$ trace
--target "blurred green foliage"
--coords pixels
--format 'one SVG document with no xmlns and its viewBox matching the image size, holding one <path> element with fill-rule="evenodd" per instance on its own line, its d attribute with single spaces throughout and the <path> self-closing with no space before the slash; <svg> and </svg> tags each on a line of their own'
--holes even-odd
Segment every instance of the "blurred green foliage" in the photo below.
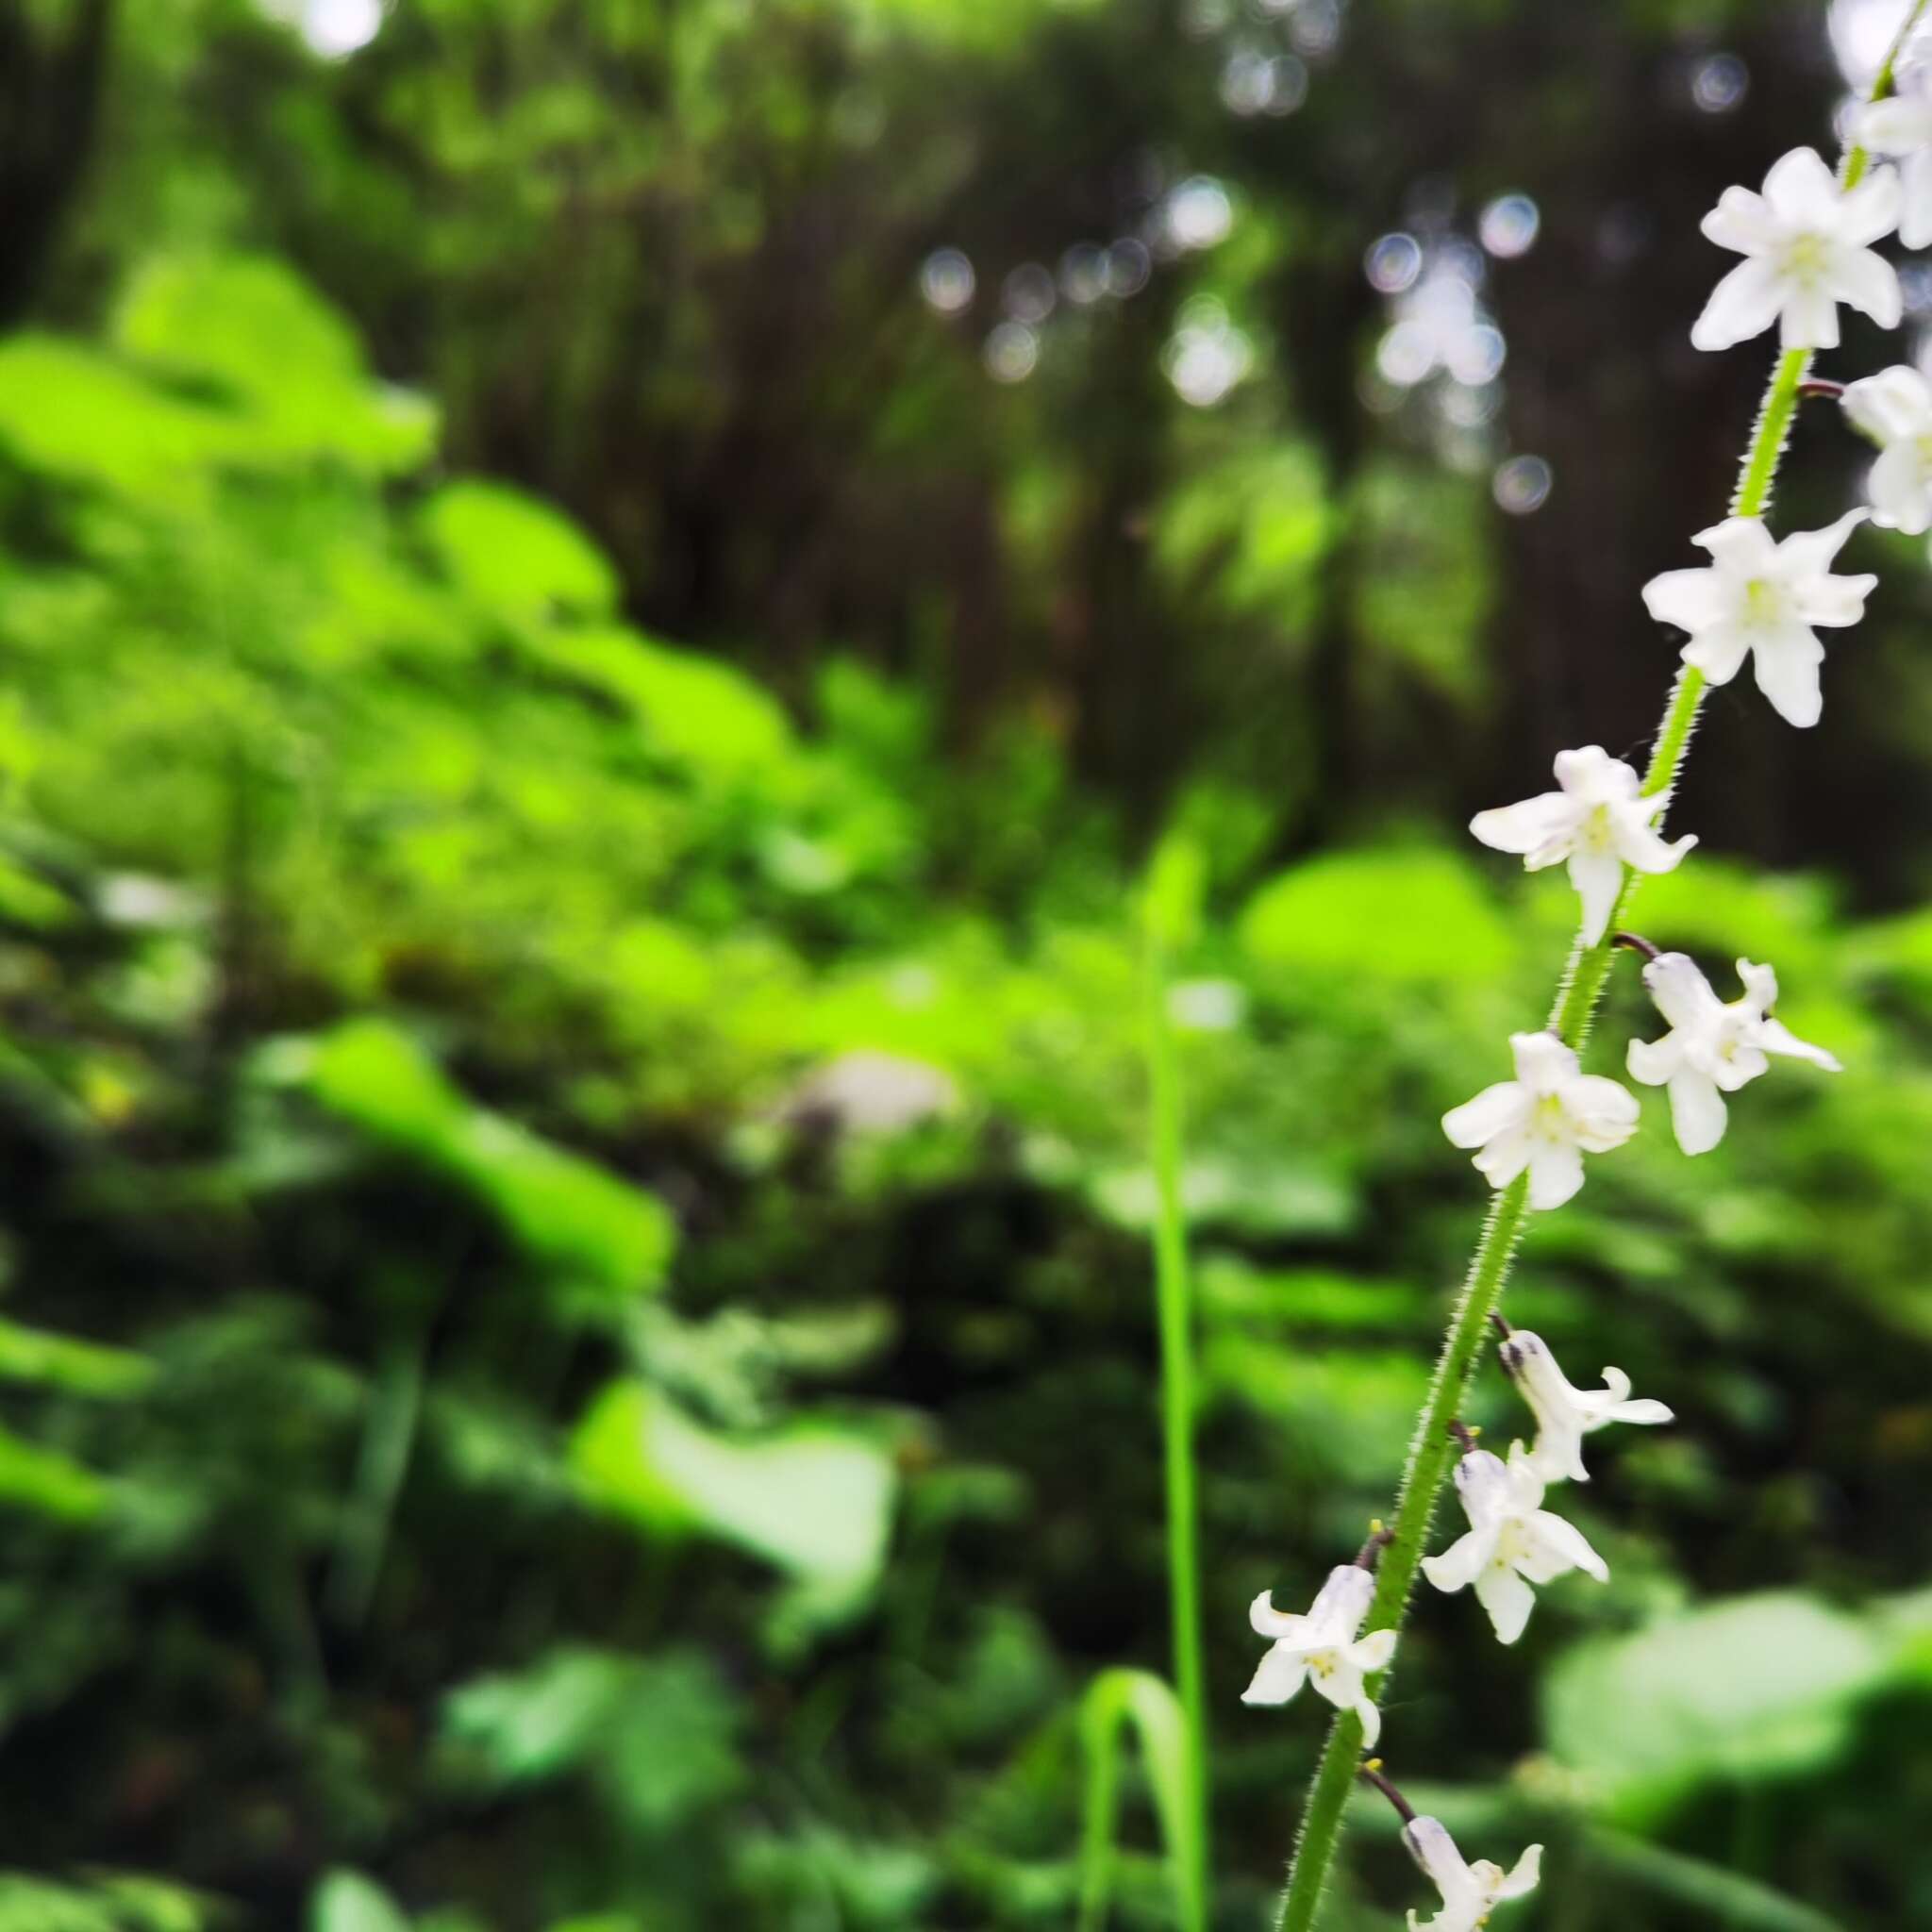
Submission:
<svg viewBox="0 0 1932 1932">
<path fill-rule="evenodd" d="M 875 58 L 913 101 L 971 66 L 974 110 L 1000 150 L 1029 35 L 1074 61 L 1106 9 L 910 4 L 396 8 L 394 63 L 358 78 L 309 60 L 253 6 L 168 0 L 119 54 L 146 85 L 118 97 L 108 191 L 76 214 L 53 296 L 0 342 L 0 1929 L 118 1932 L 693 1932 L 718 1926 L 1164 1926 L 1175 1828 L 1141 1038 L 1143 924 L 1172 951 L 1198 1257 L 1204 1558 L 1215 1738 L 1217 1924 L 1256 1923 L 1288 1845 L 1323 1713 L 1248 1711 L 1246 1605 L 1261 1589 L 1298 1595 L 1385 1507 L 1481 1201 L 1437 1119 L 1504 1071 L 1565 953 L 1573 904 L 1561 878 L 1509 876 L 1437 822 L 1323 842 L 1299 816 L 1334 774 L 1301 683 L 1339 609 L 1365 640 L 1385 766 L 1493 699 L 1481 635 L 1501 607 L 1482 491 L 1394 449 L 1338 467 L 1307 425 L 1283 426 L 1274 386 L 1238 435 L 1232 418 L 1167 425 L 1152 508 L 1090 506 L 1049 402 L 993 417 L 939 350 L 881 343 L 887 400 L 854 442 L 891 486 L 847 508 L 887 575 L 922 584 L 935 470 L 1022 451 L 997 474 L 1019 623 L 1071 637 L 1091 618 L 1058 607 L 1068 551 L 1091 541 L 1093 609 L 1125 581 L 1150 593 L 1173 636 L 1289 637 L 1174 795 L 1152 881 L 1133 827 L 1148 799 L 1089 784 L 1110 714 L 1105 656 L 969 744 L 933 671 L 938 619 L 895 606 L 897 669 L 852 583 L 814 607 L 808 650 L 748 636 L 728 595 L 704 649 L 647 627 L 637 579 L 675 569 L 693 528 L 617 459 L 644 406 L 672 490 L 717 434 L 748 493 L 775 484 L 711 419 L 762 358 L 637 289 L 638 237 L 589 219 L 608 200 L 652 242 L 683 225 L 706 298 L 788 260 L 774 212 L 848 165 L 824 146 L 814 58 L 854 124 L 869 102 L 840 63 Z M 1642 923 L 1710 967 L 1775 960 L 1785 1017 L 1851 1070 L 1829 1084 L 1800 1070 L 1753 1087 L 1719 1153 L 1689 1169 L 1648 1110 L 1574 1208 L 1532 1229 L 1511 1308 L 1574 1372 L 1610 1359 L 1681 1419 L 1612 1446 L 1578 1517 L 1613 1565 L 1607 1590 L 1551 1591 L 1517 1651 L 1498 1653 L 1459 1599 L 1419 1609 L 1390 1713 L 1391 1757 L 1484 1854 L 1527 1834 L 1552 1845 L 1524 1931 L 1723 1924 L 1817 1932 L 1932 1915 L 1914 1821 L 1932 1800 L 1932 915 L 1902 900 L 1871 916 L 1824 871 L 1786 873 L 1702 854 L 1644 891 Z M 945 142 L 865 192 L 909 224 L 880 263 L 851 266 L 824 338 L 792 313 L 782 345 L 845 354 L 969 168 Z M 1282 260 L 1331 252 L 1308 202 L 1255 210 L 1258 236 L 1200 273 L 1257 308 Z M 1372 1812 L 1332 1907 L 1336 1932 L 1387 1922 L 1414 1890 L 1384 1819 Z M 784 498 L 717 538 L 731 584 L 782 584 Z M 1594 1065 L 1652 1022 L 1631 975 L 1615 986 Z M 1523 1418 L 1489 1374 L 1477 1419 L 1505 1437 Z M 1112 404 L 1146 368 L 1097 352 Z M 1158 676 L 1135 704 L 1164 725 L 1175 692 Z"/>
</svg>

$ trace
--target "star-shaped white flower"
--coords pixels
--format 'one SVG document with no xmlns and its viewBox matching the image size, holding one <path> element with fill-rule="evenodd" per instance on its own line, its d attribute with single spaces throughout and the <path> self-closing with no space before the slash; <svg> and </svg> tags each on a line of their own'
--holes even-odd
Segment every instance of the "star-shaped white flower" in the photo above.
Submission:
<svg viewBox="0 0 1932 1932">
<path fill-rule="evenodd" d="M 1666 572 L 1644 585 L 1643 599 L 1652 618 L 1690 633 L 1681 657 L 1715 686 L 1730 682 L 1750 655 L 1757 685 L 1780 715 L 1795 726 L 1813 726 L 1823 711 L 1819 672 L 1824 654 L 1812 626 L 1842 627 L 1858 622 L 1875 575 L 1831 575 L 1829 564 L 1866 511 L 1857 508 L 1823 530 L 1792 534 L 1778 542 L 1757 518 L 1734 517 L 1697 535 L 1692 541 L 1711 554 L 1711 566 Z"/>
<path fill-rule="evenodd" d="M 1917 369 L 1902 364 L 1848 384 L 1841 404 L 1852 424 L 1880 446 L 1880 454 L 1868 475 L 1868 489 L 1874 523 L 1915 535 L 1932 528 L 1932 385 Z"/>
<path fill-rule="evenodd" d="M 1535 1602 L 1533 1585 L 1544 1585 L 1575 1568 L 1607 1582 L 1607 1567 L 1579 1531 L 1562 1518 L 1541 1507 L 1545 1487 L 1520 1442 L 1513 1443 L 1507 1465 L 1488 1451 L 1472 1450 L 1463 1456 L 1456 1471 L 1456 1484 L 1472 1528 L 1442 1553 L 1422 1560 L 1422 1568 L 1434 1587 L 1451 1594 L 1473 1584 L 1501 1642 L 1512 1645 L 1524 1629 Z"/>
<path fill-rule="evenodd" d="M 1864 104 L 1856 110 L 1851 125 L 1852 141 L 1878 155 L 1899 158 L 1900 202 L 1897 224 L 1900 240 L 1907 248 L 1919 249 L 1932 242 L 1932 76 L 1922 63 L 1899 74 L 1893 97 Z"/>
<path fill-rule="evenodd" d="M 1730 1005 L 1721 1002 L 1694 960 L 1681 953 L 1665 953 L 1645 964 L 1642 979 L 1671 1030 L 1658 1041 L 1631 1041 L 1625 1057 L 1629 1073 L 1641 1084 L 1668 1087 L 1675 1139 L 1686 1155 L 1707 1153 L 1722 1140 L 1727 1121 L 1724 1092 L 1734 1091 L 1767 1071 L 1770 1054 L 1804 1059 L 1833 1073 L 1842 1069 L 1832 1054 L 1800 1040 L 1769 1014 L 1779 991 L 1774 969 L 1740 958 L 1736 964 L 1745 995 Z"/>
<path fill-rule="evenodd" d="M 1897 219 L 1900 187 L 1891 170 L 1877 170 L 1851 190 L 1841 190 L 1816 151 L 1802 147 L 1779 158 L 1766 175 L 1761 194 L 1740 187 L 1728 188 L 1700 225 L 1708 240 L 1747 258 L 1720 280 L 1691 331 L 1691 343 L 1701 350 L 1724 350 L 1780 322 L 1782 348 L 1831 348 L 1840 342 L 1837 303 L 1846 302 L 1887 328 L 1899 325 L 1903 299 L 1895 271 L 1869 245 L 1890 232 Z"/>
<path fill-rule="evenodd" d="M 1474 1932 L 1486 1924 L 1495 1904 L 1524 1896 L 1539 1884 L 1541 1844 L 1530 1844 L 1508 1874 L 1488 1858 L 1466 1863 L 1446 1828 L 1434 1817 L 1417 1816 L 1404 1825 L 1403 1840 L 1424 1874 L 1434 1882 L 1442 1897 L 1442 1909 L 1424 1924 L 1412 1908 L 1407 1914 L 1409 1932 Z"/>
<path fill-rule="evenodd" d="M 1261 1593 L 1250 1607 L 1251 1625 L 1257 1634 L 1274 1640 L 1241 1699 L 1247 1705 L 1279 1705 L 1290 1701 L 1310 1678 L 1317 1691 L 1340 1709 L 1354 1708 L 1361 1722 L 1364 1748 L 1373 1747 L 1380 1734 L 1380 1713 L 1364 1690 L 1364 1675 L 1388 1666 L 1398 1640 L 1394 1629 L 1356 1636 L 1374 1593 L 1374 1575 L 1357 1564 L 1335 1567 L 1305 1617 L 1274 1610 L 1270 1591 Z"/>
<path fill-rule="evenodd" d="M 1559 788 L 1511 806 L 1479 812 L 1470 823 L 1471 833 L 1492 849 L 1524 855 L 1525 870 L 1541 870 L 1567 858 L 1569 877 L 1582 899 L 1582 941 L 1592 946 L 1602 938 L 1622 888 L 1624 864 L 1652 874 L 1671 871 L 1697 841 L 1690 835 L 1670 844 L 1657 834 L 1655 822 L 1667 807 L 1668 794 L 1641 797 L 1640 777 L 1628 763 L 1610 758 L 1601 746 L 1590 745 L 1558 753 L 1553 765 Z"/>
<path fill-rule="evenodd" d="M 1574 1195 L 1584 1182 L 1582 1153 L 1608 1151 L 1631 1137 L 1638 1124 L 1640 1108 L 1634 1096 L 1614 1080 L 1580 1074 L 1577 1055 L 1553 1034 L 1524 1032 L 1510 1036 L 1517 1078 L 1491 1086 L 1442 1117 L 1443 1131 L 1456 1146 L 1477 1149 L 1473 1162 L 1495 1189 L 1505 1188 L 1527 1167 L 1530 1203 L 1539 1211 L 1558 1207 Z"/>
<path fill-rule="evenodd" d="M 1597 1391 L 1579 1390 L 1570 1384 L 1546 1343 L 1531 1330 L 1513 1330 L 1501 1343 L 1499 1356 L 1536 1417 L 1539 1434 L 1527 1459 L 1531 1472 L 1547 1483 L 1569 1478 L 1583 1483 L 1590 1479 L 1582 1459 L 1582 1437 L 1613 1423 L 1659 1425 L 1674 1421 L 1673 1411 L 1658 1400 L 1632 1399 L 1630 1376 L 1613 1366 L 1603 1369 L 1606 1387 Z"/>
</svg>

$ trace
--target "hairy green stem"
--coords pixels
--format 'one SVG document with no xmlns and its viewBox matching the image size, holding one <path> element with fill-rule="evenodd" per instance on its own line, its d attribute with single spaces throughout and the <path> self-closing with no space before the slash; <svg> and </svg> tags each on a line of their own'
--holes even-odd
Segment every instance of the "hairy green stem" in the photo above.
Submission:
<svg viewBox="0 0 1932 1932">
<path fill-rule="evenodd" d="M 1197 1511 L 1193 1446 L 1192 1308 L 1182 1191 L 1183 1114 L 1177 1054 L 1168 1008 L 1168 981 L 1162 935 L 1150 924 L 1147 945 L 1147 1048 L 1152 1121 L 1152 1161 L 1157 1188 L 1155 1251 L 1160 1351 L 1170 1591 L 1174 1679 L 1185 1724 L 1185 1802 L 1194 1828 L 1181 1836 L 1173 1852 L 1184 1864 L 1181 1889 L 1187 1932 L 1202 1932 L 1208 1922 L 1208 1738 L 1199 1586 Z"/>
<path fill-rule="evenodd" d="M 1446 1427 L 1463 1403 L 1491 1316 L 1497 1307 L 1528 1213 L 1526 1174 L 1495 1194 L 1450 1323 L 1411 1444 L 1365 1631 L 1400 1627 L 1453 1451 Z M 1277 1932 L 1311 1932 L 1338 1847 L 1362 1742 L 1361 1724 L 1354 1712 L 1342 1712 L 1332 1724 L 1314 1775 L 1276 1919 Z M 1779 354 L 1743 459 L 1730 514 L 1757 517 L 1765 514 L 1810 359 L 1809 350 L 1792 348 Z M 1569 1046 L 1581 1050 L 1604 991 L 1616 952 L 1607 935 L 1624 924 L 1642 874 L 1629 872 L 1603 941 L 1573 948 L 1548 1024 Z M 1677 675 L 1643 780 L 1644 795 L 1666 795 L 1678 778 L 1707 687 L 1703 675 L 1687 664 Z M 1876 101 L 1891 92 L 1899 54 L 1931 0 L 1916 0 L 1875 78 L 1869 98 Z M 1839 178 L 1848 188 L 1862 178 L 1870 157 L 1856 146 L 1843 157 Z M 1369 1687 L 1379 1701 L 1389 1679 L 1386 1672 Z"/>
</svg>

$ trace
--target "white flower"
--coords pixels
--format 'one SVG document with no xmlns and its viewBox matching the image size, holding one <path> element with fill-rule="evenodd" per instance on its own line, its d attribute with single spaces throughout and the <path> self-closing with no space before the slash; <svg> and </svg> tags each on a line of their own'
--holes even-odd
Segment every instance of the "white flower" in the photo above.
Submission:
<svg viewBox="0 0 1932 1932">
<path fill-rule="evenodd" d="M 1542 1845 L 1531 1844 L 1507 1874 L 1493 1861 L 1483 1859 L 1466 1864 L 1446 1828 L 1433 1817 L 1418 1816 L 1405 1824 L 1403 1840 L 1424 1873 L 1435 1883 L 1443 1900 L 1441 1910 L 1424 1926 L 1412 1908 L 1407 1914 L 1409 1932 L 1473 1932 L 1487 1924 L 1491 1909 L 1499 1902 L 1524 1896 L 1538 1886 Z"/>
<path fill-rule="evenodd" d="M 1901 364 L 1849 384 L 1841 405 L 1854 425 L 1880 445 L 1881 453 L 1868 475 L 1868 490 L 1876 524 L 1918 535 L 1932 527 L 1932 385 L 1914 368 Z"/>
<path fill-rule="evenodd" d="M 1495 1189 L 1504 1188 L 1527 1167 L 1530 1206 L 1540 1210 L 1560 1207 L 1583 1186 L 1583 1151 L 1603 1152 L 1621 1144 L 1634 1133 L 1640 1115 L 1636 1098 L 1613 1079 L 1581 1074 L 1576 1054 L 1551 1032 L 1511 1035 L 1517 1079 L 1492 1085 L 1442 1117 L 1443 1131 L 1456 1146 L 1479 1149 L 1473 1161 Z"/>
<path fill-rule="evenodd" d="M 1856 110 L 1850 126 L 1854 142 L 1880 155 L 1900 158 L 1900 205 L 1897 226 L 1903 245 L 1915 250 L 1932 243 L 1932 91 L 1924 66 L 1901 73 L 1893 97 L 1864 104 Z"/>
<path fill-rule="evenodd" d="M 1900 187 L 1891 170 L 1878 170 L 1851 190 L 1840 190 L 1816 151 L 1802 147 L 1779 158 L 1766 175 L 1762 194 L 1739 187 L 1728 188 L 1700 225 L 1707 240 L 1748 258 L 1721 279 L 1691 331 L 1691 343 L 1700 350 L 1722 350 L 1757 335 L 1780 320 L 1782 348 L 1829 348 L 1839 345 L 1838 302 L 1849 303 L 1887 328 L 1898 325 L 1902 311 L 1901 289 L 1894 269 L 1869 246 L 1890 231 L 1897 218 Z"/>
<path fill-rule="evenodd" d="M 1422 1568 L 1436 1589 L 1456 1593 L 1473 1583 L 1502 1643 L 1511 1645 L 1522 1634 L 1535 1603 L 1533 1585 L 1543 1585 L 1575 1568 L 1602 1581 L 1607 1580 L 1607 1568 L 1581 1533 L 1565 1520 L 1541 1507 L 1545 1486 L 1519 1441 L 1513 1444 L 1507 1465 L 1488 1451 L 1473 1450 L 1463 1456 L 1456 1471 L 1456 1483 L 1472 1528 L 1440 1556 L 1423 1558 Z"/>
<path fill-rule="evenodd" d="M 1511 806 L 1479 812 L 1469 824 L 1474 836 L 1493 849 L 1524 855 L 1525 869 L 1535 872 L 1567 858 L 1569 877 L 1581 897 L 1583 943 L 1594 946 L 1602 938 L 1622 888 L 1624 863 L 1650 874 L 1671 871 L 1697 840 L 1687 836 L 1672 845 L 1659 837 L 1654 823 L 1669 803 L 1667 794 L 1642 798 L 1639 775 L 1627 763 L 1610 758 L 1601 746 L 1590 745 L 1557 754 L 1554 767 L 1559 788 Z"/>
<path fill-rule="evenodd" d="M 1568 1478 L 1582 1482 L 1590 1480 L 1581 1457 L 1582 1437 L 1615 1422 L 1659 1425 L 1674 1421 L 1673 1411 L 1659 1401 L 1630 1398 L 1631 1382 L 1627 1374 L 1613 1366 L 1603 1369 L 1606 1387 L 1597 1391 L 1579 1390 L 1571 1385 L 1545 1342 L 1532 1331 L 1513 1330 L 1500 1345 L 1499 1356 L 1537 1419 L 1539 1435 L 1527 1459 L 1531 1472 L 1547 1483 Z"/>
<path fill-rule="evenodd" d="M 1251 1605 L 1250 1623 L 1257 1634 L 1274 1640 L 1241 1699 L 1247 1705 L 1284 1705 L 1310 1676 L 1318 1692 L 1341 1709 L 1353 1708 L 1361 1721 L 1364 1748 L 1374 1747 L 1380 1733 L 1380 1712 L 1365 1693 L 1364 1675 L 1387 1667 L 1398 1641 L 1393 1629 L 1356 1636 L 1374 1594 L 1374 1578 L 1369 1570 L 1353 1563 L 1334 1568 L 1306 1617 L 1275 1611 L 1270 1592 L 1264 1592 Z"/>
<path fill-rule="evenodd" d="M 1860 620 L 1865 598 L 1878 580 L 1872 575 L 1833 576 L 1828 568 L 1851 531 L 1868 513 L 1856 509 L 1823 530 L 1793 534 L 1777 542 L 1757 518 L 1733 517 L 1692 539 L 1713 558 L 1711 566 L 1666 572 L 1644 585 L 1643 599 L 1652 618 L 1691 633 L 1681 656 L 1713 685 L 1729 683 L 1751 655 L 1757 686 L 1783 718 L 1797 727 L 1816 724 L 1823 708 L 1818 670 L 1825 654 L 1811 626 L 1847 626 Z"/>
<path fill-rule="evenodd" d="M 1626 1057 L 1630 1075 L 1644 1085 L 1667 1085 L 1676 1140 L 1687 1156 L 1708 1152 L 1718 1144 L 1727 1125 L 1724 1092 L 1736 1091 L 1766 1071 L 1772 1054 L 1805 1059 L 1834 1073 L 1842 1068 L 1829 1052 L 1800 1041 L 1769 1014 L 1779 991 L 1774 970 L 1740 958 L 1736 965 L 1745 996 L 1728 1005 L 1722 1003 L 1693 960 L 1682 953 L 1664 953 L 1646 964 L 1641 976 L 1670 1031 L 1657 1041 L 1631 1041 Z"/>
</svg>

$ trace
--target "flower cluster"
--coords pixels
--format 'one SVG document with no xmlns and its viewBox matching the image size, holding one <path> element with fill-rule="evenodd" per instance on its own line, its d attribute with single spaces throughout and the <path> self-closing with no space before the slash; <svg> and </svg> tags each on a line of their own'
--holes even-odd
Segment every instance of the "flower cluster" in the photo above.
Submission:
<svg viewBox="0 0 1932 1932">
<path fill-rule="evenodd" d="M 1932 244 L 1932 69 L 1906 66 L 1895 97 L 1872 101 L 1854 117 L 1856 151 L 1837 176 L 1809 147 L 1783 156 L 1757 190 L 1729 188 L 1702 224 L 1706 237 L 1744 258 L 1723 276 L 1690 332 L 1696 348 L 1720 351 L 1777 326 L 1782 353 L 1732 515 L 1692 539 L 1709 561 L 1655 575 L 1641 592 L 1651 618 L 1682 633 L 1680 676 L 1646 776 L 1592 743 L 1556 755 L 1556 789 L 1474 816 L 1472 835 L 1537 872 L 1563 862 L 1580 906 L 1572 974 L 1549 1030 L 1510 1036 L 1513 1074 L 1442 1116 L 1442 1129 L 1501 1195 L 1450 1335 L 1470 1360 L 1486 1316 L 1501 1336 L 1498 1357 L 1535 1418 L 1534 1441 L 1496 1457 L 1459 1420 L 1447 1423 L 1460 1452 L 1453 1476 L 1469 1527 L 1434 1556 L 1420 1551 L 1448 1454 L 1441 1427 L 1462 1386 L 1439 1378 L 1392 1533 L 1380 1531 L 1353 1564 L 1333 1570 L 1307 1617 L 1279 1614 L 1265 1593 L 1250 1611 L 1254 1630 L 1272 1641 L 1244 1701 L 1285 1704 L 1307 1681 L 1358 1724 L 1367 1749 L 1382 1729 L 1370 1680 L 1391 1661 L 1403 1602 L 1416 1568 L 1441 1592 L 1474 1591 L 1502 1644 L 1522 1637 L 1541 1589 L 1575 1571 L 1607 1582 L 1609 1569 L 1583 1533 L 1544 1503 L 1551 1485 L 1588 1482 L 1584 1439 L 1611 1424 L 1657 1425 L 1674 1420 L 1663 1403 L 1633 1397 L 1628 1375 L 1607 1367 L 1598 1389 L 1574 1387 L 1541 1336 L 1511 1328 L 1494 1309 L 1523 1216 L 1561 1207 L 1584 1186 L 1586 1155 L 1610 1152 L 1638 1131 L 1641 1103 L 1619 1080 L 1583 1071 L 1578 1047 L 1618 947 L 1642 955 L 1642 984 L 1665 1026 L 1659 1038 L 1628 1040 L 1623 1060 L 1633 1082 L 1666 1091 L 1674 1141 L 1686 1156 L 1708 1154 L 1727 1131 L 1727 1099 L 1785 1057 L 1837 1073 L 1839 1061 L 1774 1018 L 1779 985 L 1771 966 L 1738 959 L 1741 996 L 1726 1003 L 1693 958 L 1619 929 L 1640 875 L 1673 872 L 1697 841 L 1660 831 L 1705 687 L 1730 683 L 1746 665 L 1776 715 L 1803 729 L 1821 720 L 1826 649 L 1818 633 L 1857 625 L 1876 577 L 1837 571 L 1839 552 L 1864 521 L 1913 534 L 1932 533 L 1932 380 L 1905 365 L 1848 384 L 1806 380 L 1811 351 L 1839 346 L 1840 303 L 1890 328 L 1902 319 L 1899 277 L 1874 246 L 1897 228 L 1907 246 Z M 1774 535 L 1763 514 L 1790 417 L 1805 395 L 1837 395 L 1849 424 L 1879 446 L 1867 489 L 1871 502 L 1821 529 Z M 1443 1900 L 1428 1932 L 1475 1932 L 1496 1905 L 1537 1885 L 1541 1847 L 1531 1846 L 1509 1873 L 1486 1860 L 1466 1862 L 1440 1821 L 1416 1815 L 1373 1757 L 1357 1769 L 1398 1808 L 1405 1842 Z M 1868 170 L 1866 150 L 1902 164 Z M 1378 1600 L 1377 1557 L 1392 1572 Z"/>
</svg>

